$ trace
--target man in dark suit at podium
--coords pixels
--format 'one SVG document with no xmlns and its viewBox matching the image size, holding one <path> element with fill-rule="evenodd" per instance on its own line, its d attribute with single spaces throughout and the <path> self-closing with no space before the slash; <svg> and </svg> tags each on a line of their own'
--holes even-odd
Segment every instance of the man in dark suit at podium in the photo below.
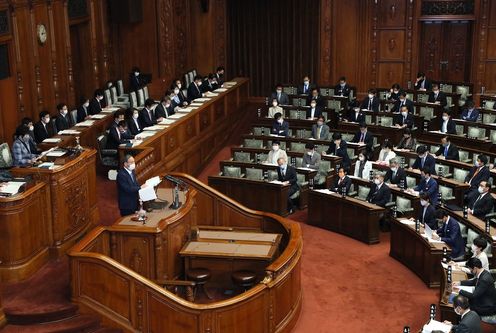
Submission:
<svg viewBox="0 0 496 333">
<path fill-rule="evenodd" d="M 34 135 L 36 143 L 40 143 L 44 140 L 48 138 L 50 138 L 54 135 L 53 126 L 50 122 L 50 115 L 47 111 L 43 111 L 39 113 L 40 121 L 35 124 L 34 127 Z"/>
<path fill-rule="evenodd" d="M 96 89 L 94 93 L 94 98 L 90 101 L 88 110 L 90 115 L 92 115 L 100 113 L 102 110 L 101 101 L 103 98 L 104 93 L 103 90 L 99 89 Z"/>
<path fill-rule="evenodd" d="M 287 164 L 286 158 L 280 157 L 277 161 L 279 167 L 277 169 L 278 176 L 278 180 L 286 184 L 290 184 L 290 188 L 288 194 L 287 203 L 289 214 L 292 214 L 294 211 L 294 206 L 292 201 L 291 196 L 299 190 L 297 182 L 297 176 L 295 168 Z"/>
<path fill-rule="evenodd" d="M 384 182 L 384 177 L 383 173 L 378 173 L 374 175 L 374 183 L 371 188 L 367 197 L 367 201 L 382 207 L 385 207 L 390 200 L 391 196 L 391 192 L 388 186 Z"/>
<path fill-rule="evenodd" d="M 139 185 L 135 171 L 135 162 L 134 157 L 130 155 L 125 155 L 123 162 L 123 168 L 120 169 L 117 175 L 118 197 L 118 203 L 120 211 L 121 216 L 124 216 L 134 214 L 138 209 L 139 190 L 147 186 L 147 184 Z"/>
</svg>

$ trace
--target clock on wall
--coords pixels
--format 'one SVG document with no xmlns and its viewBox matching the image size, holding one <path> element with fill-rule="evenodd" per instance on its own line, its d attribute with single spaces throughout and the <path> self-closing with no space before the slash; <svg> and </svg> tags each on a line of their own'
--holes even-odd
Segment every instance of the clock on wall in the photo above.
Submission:
<svg viewBox="0 0 496 333">
<path fill-rule="evenodd" d="M 46 28 L 44 24 L 38 24 L 37 27 L 37 36 L 39 43 L 43 45 L 46 41 L 48 37 Z"/>
</svg>

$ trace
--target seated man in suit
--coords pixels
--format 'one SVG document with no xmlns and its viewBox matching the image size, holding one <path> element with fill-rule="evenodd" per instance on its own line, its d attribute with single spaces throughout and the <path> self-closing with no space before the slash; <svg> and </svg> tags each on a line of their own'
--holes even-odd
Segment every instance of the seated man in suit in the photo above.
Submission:
<svg viewBox="0 0 496 333">
<path fill-rule="evenodd" d="M 478 190 L 479 185 L 481 181 L 488 181 L 490 177 L 490 171 L 487 165 L 488 161 L 487 156 L 480 154 L 482 155 L 478 155 L 477 159 L 474 164 L 474 166 L 467 175 L 465 179 L 465 183 L 471 185 L 466 195 L 466 202 L 469 203 L 473 201 L 475 196 L 476 197 L 479 195 Z"/>
<path fill-rule="evenodd" d="M 312 138 L 316 139 L 317 140 L 328 140 L 329 132 L 330 131 L 329 126 L 325 124 L 325 118 L 323 115 L 319 115 L 321 116 L 318 116 L 316 124 L 312 125 Z"/>
<path fill-rule="evenodd" d="M 209 74 L 207 78 L 203 81 L 202 86 L 202 93 L 211 92 L 215 90 L 219 87 L 218 85 L 215 77 L 214 74 Z"/>
<path fill-rule="evenodd" d="M 297 89 L 297 93 L 300 95 L 309 95 L 314 87 L 316 86 L 310 82 L 310 80 L 309 76 L 305 76 L 303 79 L 303 84 L 299 85 Z"/>
<path fill-rule="evenodd" d="M 403 106 L 402 105 L 400 114 L 396 115 L 394 119 L 394 124 L 396 127 L 403 128 L 408 128 L 412 129 L 414 125 L 414 118 L 413 114 L 409 113 L 407 106 Z"/>
<path fill-rule="evenodd" d="M 294 211 L 294 206 L 292 200 L 290 199 L 292 195 L 296 193 L 299 189 L 297 182 L 297 174 L 295 168 L 287 164 L 287 160 L 283 158 L 279 158 L 277 162 L 279 166 L 277 170 L 278 174 L 278 180 L 285 184 L 289 184 L 290 188 L 288 194 L 287 203 L 289 212 L 291 215 Z"/>
<path fill-rule="evenodd" d="M 348 195 L 352 182 L 350 178 L 348 177 L 347 173 L 347 169 L 341 166 L 338 170 L 338 177 L 335 177 L 333 184 L 329 190 L 335 192 L 340 193 L 338 194 Z"/>
<path fill-rule="evenodd" d="M 449 160 L 454 160 L 459 161 L 459 154 L 458 149 L 455 145 L 451 143 L 449 138 L 447 135 L 441 138 L 441 145 L 437 152 L 434 154 L 439 158 Z"/>
<path fill-rule="evenodd" d="M 427 168 L 430 172 L 430 174 L 435 175 L 436 173 L 435 167 L 435 163 L 436 161 L 434 157 L 429 154 L 426 146 L 423 145 L 418 147 L 416 152 L 418 156 L 413 164 L 410 168 L 411 169 L 418 169 L 422 170 Z"/>
<path fill-rule="evenodd" d="M 89 103 L 89 99 L 83 96 L 80 101 L 80 105 L 77 109 L 77 123 L 81 122 L 85 120 L 90 119 Z"/>
<path fill-rule="evenodd" d="M 389 201 L 390 201 L 391 197 L 391 192 L 388 186 L 384 182 L 384 174 L 381 172 L 379 172 L 374 175 L 374 183 L 371 188 L 367 197 L 367 201 L 374 204 L 378 205 L 384 208 Z"/>
<path fill-rule="evenodd" d="M 119 122 L 125 119 L 125 116 L 123 111 L 122 110 L 118 110 L 113 113 L 113 122 L 110 124 L 109 129 L 113 128 L 118 126 Z"/>
<path fill-rule="evenodd" d="M 441 91 L 440 90 L 438 84 L 433 84 L 432 86 L 432 90 L 429 94 L 428 102 L 438 104 L 445 108 L 447 107 L 447 98 L 445 93 Z"/>
<path fill-rule="evenodd" d="M 306 152 L 303 157 L 303 166 L 311 169 L 318 170 L 320 165 L 321 159 L 321 155 L 315 151 L 315 147 L 313 143 L 306 143 L 305 148 Z"/>
<path fill-rule="evenodd" d="M 479 116 L 479 111 L 475 106 L 473 100 L 469 100 L 465 103 L 465 107 L 463 113 L 462 111 L 461 119 L 468 121 L 475 122 L 478 120 Z"/>
<path fill-rule="evenodd" d="M 469 299 L 471 309 L 481 316 L 490 316 L 496 314 L 496 290 L 492 276 L 490 272 L 482 268 L 482 262 L 477 258 L 470 258 L 465 265 L 471 270 L 471 272 L 475 278 L 458 282 L 453 282 L 453 289 L 459 291 L 459 294 Z M 471 286 L 475 287 L 472 293 L 456 288 L 460 286 Z"/>
<path fill-rule="evenodd" d="M 167 96 L 162 98 L 160 103 L 155 107 L 154 111 L 154 115 L 157 121 L 157 123 L 160 123 L 163 119 L 167 118 L 171 115 L 175 113 L 172 107 L 170 98 Z"/>
<path fill-rule="evenodd" d="M 426 79 L 426 75 L 422 72 L 418 72 L 415 84 L 415 88 L 416 90 L 425 91 L 429 91 L 432 89 L 432 85 L 430 81 Z"/>
<path fill-rule="evenodd" d="M 289 97 L 286 93 L 283 92 L 283 88 L 282 84 L 278 83 L 276 86 L 276 88 L 275 92 L 272 93 L 269 100 L 277 100 L 278 104 L 281 105 L 288 105 L 290 104 Z"/>
<path fill-rule="evenodd" d="M 287 161 L 287 155 L 285 151 L 281 149 L 280 148 L 280 141 L 274 140 L 272 143 L 272 148 L 270 152 L 268 153 L 267 160 L 264 162 L 276 165 L 279 158 L 285 158 L 283 159 Z"/>
<path fill-rule="evenodd" d="M 274 134 L 280 136 L 285 136 L 285 137 L 289 136 L 289 124 L 288 122 L 284 120 L 281 113 L 276 113 L 274 117 L 274 121 L 271 130 L 271 134 Z"/>
<path fill-rule="evenodd" d="M 135 170 L 135 161 L 133 155 L 125 155 L 123 162 L 123 167 L 119 171 L 116 178 L 118 194 L 118 204 L 121 216 L 124 216 L 134 214 L 138 209 L 139 190 L 146 187 L 148 184 L 139 185 Z"/>
<path fill-rule="evenodd" d="M 371 88 L 368 92 L 368 96 L 362 101 L 360 108 L 363 110 L 367 110 L 375 112 L 379 112 L 379 105 L 380 107 L 379 99 L 376 95 L 376 90 Z"/>
<path fill-rule="evenodd" d="M 469 299 L 462 295 L 456 295 L 453 301 L 453 308 L 456 314 L 461 316 L 460 322 L 456 325 L 453 325 L 451 322 L 447 321 L 444 322 L 445 324 L 452 325 L 450 332 L 457 333 L 481 333 L 481 320 L 478 314 L 474 311 L 470 309 L 469 303 Z"/>
<path fill-rule="evenodd" d="M 491 187 L 488 181 L 480 181 L 478 189 L 479 196 L 473 196 L 472 200 L 469 204 L 468 213 L 473 215 L 480 219 L 485 220 L 485 216 L 493 211 L 493 198 L 489 192 Z"/>
<path fill-rule="evenodd" d="M 437 230 L 438 228 L 438 223 L 437 223 L 435 207 L 431 204 L 429 195 L 425 193 L 419 195 L 420 199 L 421 211 L 420 209 L 418 219 L 422 224 L 426 224 L 433 230 Z M 413 218 L 410 219 L 413 220 Z"/>
<path fill-rule="evenodd" d="M 367 128 L 367 124 L 365 123 L 360 123 L 360 131 L 356 133 L 352 141 L 353 143 L 357 143 L 366 146 L 366 150 L 368 157 L 370 160 L 373 154 L 373 134 L 368 131 Z"/>
<path fill-rule="evenodd" d="M 140 123 L 143 128 L 148 127 L 150 127 L 156 124 L 157 124 L 157 120 L 155 117 L 154 112 L 154 108 L 156 104 L 154 100 L 150 98 L 148 98 L 145 102 L 145 107 L 140 111 L 140 115 L 139 119 Z"/>
<path fill-rule="evenodd" d="M 343 96 L 347 97 L 349 96 L 351 91 L 351 87 L 347 84 L 346 79 L 346 77 L 342 76 L 341 78 L 340 76 L 339 82 L 334 88 L 334 95 L 337 96 Z"/>
<path fill-rule="evenodd" d="M 311 93 L 307 98 L 306 106 L 307 105 L 311 105 L 312 101 L 315 101 L 317 106 L 321 108 L 323 108 L 325 105 L 324 101 L 322 97 L 319 92 L 319 90 L 317 87 L 313 87 L 315 88 L 312 88 Z"/>
<path fill-rule="evenodd" d="M 315 100 L 311 100 L 310 104 L 310 108 L 306 110 L 306 118 L 312 120 L 313 120 L 322 115 L 322 107 L 317 104 L 319 103 Z"/>
<path fill-rule="evenodd" d="M 29 166 L 33 164 L 37 159 L 36 151 L 32 151 L 29 143 L 31 139 L 29 132 L 29 128 L 25 126 L 21 125 L 16 128 L 15 138 L 12 147 L 13 166 Z"/>
<path fill-rule="evenodd" d="M 432 238 L 435 240 L 440 240 L 448 244 L 451 248 L 451 260 L 459 260 L 463 258 L 465 253 L 465 246 L 464 241 L 461 234 L 459 225 L 458 221 L 448 215 L 447 211 L 443 209 L 439 209 L 436 214 L 438 219 L 442 220 L 443 225 L 434 232 L 433 233 Z"/>
<path fill-rule="evenodd" d="M 50 138 L 54 135 L 53 131 L 53 127 L 50 123 L 50 115 L 47 111 L 43 111 L 39 113 L 40 121 L 35 124 L 34 127 L 34 134 L 35 140 L 38 144 L 42 142 L 44 140 L 48 138 Z"/>
<path fill-rule="evenodd" d="M 349 169 L 351 165 L 351 161 L 348 154 L 347 148 L 347 144 L 345 140 L 342 140 L 342 136 L 341 133 L 335 132 L 332 136 L 332 140 L 327 151 L 324 153 L 327 155 L 332 155 L 340 157 L 342 157 L 342 165 L 345 169 Z"/>
<path fill-rule="evenodd" d="M 174 97 L 172 97 L 172 100 L 175 108 L 177 106 L 181 106 L 185 107 L 189 104 L 187 99 L 182 90 L 182 85 L 181 80 L 177 79 L 175 79 L 172 85 L 171 89 L 174 95 Z"/>
<path fill-rule="evenodd" d="M 188 100 L 190 103 L 196 99 L 203 97 L 204 95 L 201 88 L 202 84 L 202 78 L 200 75 L 196 75 L 193 82 L 191 82 L 187 89 L 187 94 Z"/>
<path fill-rule="evenodd" d="M 225 68 L 222 66 L 218 66 L 216 70 L 215 77 L 218 84 L 221 88 L 223 85 L 225 80 L 224 79 Z"/>
<path fill-rule="evenodd" d="M 385 181 L 398 186 L 401 188 L 405 189 L 406 187 L 406 173 L 404 169 L 400 167 L 397 158 L 393 158 L 389 160 L 389 164 L 390 168 L 386 171 L 385 177 Z"/>
<path fill-rule="evenodd" d="M 449 134 L 456 134 L 456 125 L 452 118 L 451 119 L 450 113 L 448 110 L 444 110 L 442 116 L 439 126 L 438 130 L 442 133 Z"/>
<path fill-rule="evenodd" d="M 400 85 L 397 83 L 396 83 L 392 85 L 392 86 L 389 93 L 387 95 L 387 99 L 394 102 L 398 101 L 400 98 L 400 94 L 402 91 Z"/>
<path fill-rule="evenodd" d="M 69 116 L 67 105 L 64 103 L 59 103 L 57 106 L 57 110 L 59 114 L 57 115 L 55 123 L 56 124 L 57 132 L 68 129 L 72 126 L 72 122 L 70 114 Z"/>
<path fill-rule="evenodd" d="M 94 93 L 94 98 L 90 101 L 89 106 L 89 114 L 92 115 L 100 113 L 102 110 L 101 102 L 103 99 L 103 97 L 104 93 L 102 89 L 96 89 Z"/>
<path fill-rule="evenodd" d="M 437 182 L 431 176 L 430 170 L 427 167 L 421 170 L 421 180 L 419 184 L 415 186 L 413 190 L 419 192 L 419 194 L 426 194 L 430 197 L 430 201 L 434 206 L 437 204 L 439 195 Z M 411 192 L 411 188 L 407 191 Z"/>
<path fill-rule="evenodd" d="M 365 114 L 363 113 L 358 105 L 356 105 L 349 110 L 347 117 L 347 118 L 342 119 L 346 122 L 346 121 L 358 123 L 365 123 L 366 117 L 365 119 Z"/>
<path fill-rule="evenodd" d="M 125 120 L 120 120 L 116 126 L 110 127 L 109 132 L 107 139 L 107 143 L 106 148 L 109 149 L 118 149 L 121 144 L 128 143 L 132 139 L 134 139 L 134 135 L 131 134 L 128 129 L 127 124 Z"/>
<path fill-rule="evenodd" d="M 407 96 L 406 92 L 402 91 L 399 95 L 399 99 L 395 102 L 393 108 L 392 107 L 392 112 L 397 113 L 399 113 L 403 107 L 406 107 L 408 112 L 409 113 L 413 115 L 414 111 L 414 105 L 412 101 L 408 99 L 407 100 Z"/>
<path fill-rule="evenodd" d="M 143 129 L 140 123 L 139 122 L 139 112 L 137 109 L 133 109 L 132 112 L 130 119 L 128 119 L 128 128 L 131 134 L 136 136 L 137 135 L 143 131 Z"/>
<path fill-rule="evenodd" d="M 272 99 L 272 106 L 268 108 L 268 113 L 267 117 L 270 118 L 274 118 L 274 116 L 278 113 L 284 115 L 284 110 L 279 104 L 277 100 L 278 99 Z"/>
</svg>

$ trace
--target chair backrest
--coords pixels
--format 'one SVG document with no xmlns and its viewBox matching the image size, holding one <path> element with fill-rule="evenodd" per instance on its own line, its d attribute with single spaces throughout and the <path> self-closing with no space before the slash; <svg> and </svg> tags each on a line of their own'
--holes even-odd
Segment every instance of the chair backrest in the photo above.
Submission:
<svg viewBox="0 0 496 333">
<path fill-rule="evenodd" d="M 263 171 L 262 169 L 252 168 L 247 168 L 245 169 L 246 177 L 247 179 L 256 180 L 262 180 L 263 178 Z"/>
<path fill-rule="evenodd" d="M 253 128 L 253 134 L 259 136 L 259 135 L 263 135 L 269 133 L 270 131 L 271 130 L 267 130 L 263 127 L 259 127 L 257 126 Z"/>
<path fill-rule="evenodd" d="M 102 151 L 106 148 L 107 142 L 107 138 L 105 134 L 101 134 L 101 135 L 97 137 L 97 146 L 99 155 L 101 161 L 103 158 Z"/>
<path fill-rule="evenodd" d="M 268 157 L 268 153 L 258 153 L 258 157 L 260 161 L 266 161 Z"/>
<path fill-rule="evenodd" d="M 108 89 L 104 90 L 104 97 L 106 105 L 110 106 L 110 105 L 114 104 L 112 102 L 110 91 L 111 90 Z"/>
<path fill-rule="evenodd" d="M 354 137 L 354 134 L 348 133 L 342 133 L 342 139 L 348 142 L 352 141 Z"/>
<path fill-rule="evenodd" d="M 334 94 L 334 89 L 332 88 L 320 88 L 319 91 L 320 91 L 320 95 L 325 97 L 329 96 L 333 96 Z"/>
<path fill-rule="evenodd" d="M 367 125 L 371 125 L 372 123 L 372 115 L 365 115 L 365 122 Z"/>
<path fill-rule="evenodd" d="M 450 84 L 449 84 L 444 83 L 439 85 L 440 90 L 446 93 L 452 93 L 453 91 L 453 86 Z"/>
<path fill-rule="evenodd" d="M 306 179 L 305 174 L 297 173 L 297 184 L 300 186 L 302 186 L 306 184 L 307 183 Z"/>
<path fill-rule="evenodd" d="M 143 89 L 144 98 L 145 100 L 149 98 L 149 94 L 148 87 L 146 86 L 144 86 Z"/>
<path fill-rule="evenodd" d="M 327 101 L 327 107 L 328 109 L 337 110 L 339 111 L 341 108 L 341 102 L 337 100 L 336 100 L 331 99 Z"/>
<path fill-rule="evenodd" d="M 450 169 L 448 165 L 436 164 L 436 168 L 439 175 L 440 174 L 442 173 L 443 176 L 447 176 L 445 175 L 449 174 L 449 169 Z"/>
<path fill-rule="evenodd" d="M 426 103 L 428 101 L 429 95 L 426 93 L 418 93 L 417 96 L 417 102 Z"/>
<path fill-rule="evenodd" d="M 490 113 L 482 113 L 482 122 L 485 124 L 495 123 L 496 118 L 496 114 Z"/>
<path fill-rule="evenodd" d="M 483 105 L 485 109 L 490 109 L 492 110 L 496 102 L 496 101 L 492 100 L 485 100 L 484 102 L 483 100 Z"/>
<path fill-rule="evenodd" d="M 227 177 L 241 178 L 241 171 L 240 167 L 228 166 L 224 166 L 223 175 Z"/>
<path fill-rule="evenodd" d="M 479 234 L 473 230 L 469 228 L 467 231 L 466 247 L 467 249 L 471 249 L 471 245 L 472 245 L 474 240 L 478 237 L 479 237 Z"/>
<path fill-rule="evenodd" d="M 458 181 L 463 183 L 465 179 L 466 175 L 467 176 L 469 172 L 470 171 L 458 168 L 454 168 L 453 173 L 453 179 L 457 180 Z"/>
<path fill-rule="evenodd" d="M 320 165 L 319 163 L 319 168 L 318 173 L 322 175 L 327 175 L 331 169 L 331 162 L 327 160 L 321 160 Z"/>
<path fill-rule="evenodd" d="M 469 126 L 468 128 L 468 132 L 467 136 L 471 138 L 484 138 L 485 136 L 485 130 L 486 129 L 477 127 Z"/>
<path fill-rule="evenodd" d="M 358 198 L 363 199 L 361 200 L 366 200 L 369 193 L 370 192 L 370 188 L 366 186 L 360 185 L 358 187 Z"/>
<path fill-rule="evenodd" d="M 450 187 L 445 186 L 443 185 L 439 185 L 439 193 L 441 194 L 441 198 L 444 200 L 449 200 L 453 198 L 453 189 Z"/>
<path fill-rule="evenodd" d="M 297 93 L 297 87 L 293 86 L 286 86 L 288 87 L 283 87 L 283 92 L 289 95 L 296 95 Z"/>
<path fill-rule="evenodd" d="M 319 145 L 315 147 L 316 152 L 318 152 L 321 156 L 322 154 L 322 153 L 327 151 L 329 148 L 329 146 L 325 145 Z"/>
<path fill-rule="evenodd" d="M 291 146 L 291 151 L 298 152 L 302 153 L 305 152 L 305 143 L 295 142 L 291 142 L 290 148 Z"/>
<path fill-rule="evenodd" d="M 408 99 L 412 101 L 414 100 L 414 94 L 411 92 L 407 92 L 406 97 Z"/>
<path fill-rule="evenodd" d="M 496 130 L 491 130 L 490 133 L 490 137 L 491 141 L 493 144 L 496 143 Z"/>
<path fill-rule="evenodd" d="M 416 186 L 416 183 L 417 181 L 415 177 L 407 176 L 406 177 L 407 187 L 410 188 L 412 188 Z"/>
<path fill-rule="evenodd" d="M 298 110 L 290 110 L 290 119 L 306 119 L 306 111 Z"/>
<path fill-rule="evenodd" d="M 138 106 L 143 106 L 145 102 L 144 93 L 143 89 L 139 89 L 138 91 L 137 89 Z"/>
<path fill-rule="evenodd" d="M 390 126 L 389 127 L 393 125 L 393 118 L 391 117 L 384 116 L 379 118 L 381 118 L 381 125 L 384 126 L 388 126 L 386 127 Z"/>
<path fill-rule="evenodd" d="M 459 135 L 463 135 L 464 133 L 464 126 L 459 124 L 457 124 L 455 125 L 456 133 Z"/>
<path fill-rule="evenodd" d="M 278 179 L 278 175 L 277 171 L 273 170 L 268 170 L 267 175 L 268 173 L 268 180 L 271 181 L 276 180 Z"/>
<path fill-rule="evenodd" d="M 117 103 L 118 100 L 117 89 L 115 86 L 112 86 L 110 89 L 110 90 L 112 101 L 113 104 Z"/>
<path fill-rule="evenodd" d="M 307 139 L 311 137 L 311 131 L 306 129 L 298 129 L 296 132 L 296 136 L 299 138 L 303 138 Z"/>
<path fill-rule="evenodd" d="M 467 163 L 471 161 L 471 159 L 469 157 L 469 152 L 464 150 L 459 149 L 461 150 L 459 150 L 459 155 L 460 161 L 465 162 Z"/>
<path fill-rule="evenodd" d="M 461 95 L 460 99 L 466 100 L 469 93 L 469 86 L 465 86 L 461 85 L 460 86 L 456 86 L 456 93 Z"/>
<path fill-rule="evenodd" d="M 453 106 L 452 97 L 453 96 L 448 96 L 446 97 L 447 103 L 447 107 L 449 107 Z"/>
<path fill-rule="evenodd" d="M 354 159 L 356 157 L 355 154 L 355 149 L 351 148 L 347 148 L 347 153 L 350 158 L 350 159 Z"/>
<path fill-rule="evenodd" d="M 386 90 L 379 90 L 377 93 L 380 100 L 387 100 L 388 91 Z"/>
<path fill-rule="evenodd" d="M 430 153 L 436 153 L 438 149 L 439 148 L 435 145 L 430 145 L 429 147 Z"/>
<path fill-rule="evenodd" d="M 244 139 L 244 147 L 251 148 L 263 148 L 263 141 L 258 139 Z"/>
<path fill-rule="evenodd" d="M 123 82 L 122 80 L 118 80 L 116 81 L 117 89 L 118 96 L 120 96 L 124 95 L 124 91 Z"/>
<path fill-rule="evenodd" d="M 420 113 L 419 115 L 424 117 L 425 120 L 430 120 L 434 118 L 434 108 L 425 106 L 421 106 L 423 107 L 420 107 Z"/>
<path fill-rule="evenodd" d="M 70 113 L 73 123 L 74 124 L 78 123 L 77 122 L 77 109 L 73 110 L 71 110 Z"/>
<path fill-rule="evenodd" d="M 298 168 L 303 166 L 303 158 L 301 157 L 296 157 L 295 160 L 295 167 L 297 167 Z"/>
<path fill-rule="evenodd" d="M 245 162 L 251 162 L 250 152 L 234 152 L 234 161 Z"/>
<path fill-rule="evenodd" d="M 411 209 L 411 201 L 410 199 L 399 196 L 397 196 L 396 199 L 396 205 L 397 211 L 401 212 L 405 212 Z"/>
<path fill-rule="evenodd" d="M 8 143 L 4 143 L 0 144 L 0 169 L 4 169 L 9 168 L 13 166 L 13 160 L 10 148 L 9 147 Z"/>
<path fill-rule="evenodd" d="M 139 107 L 138 106 L 138 105 L 136 93 L 135 91 L 131 91 L 129 95 L 130 97 L 130 107 L 133 108 Z"/>
</svg>

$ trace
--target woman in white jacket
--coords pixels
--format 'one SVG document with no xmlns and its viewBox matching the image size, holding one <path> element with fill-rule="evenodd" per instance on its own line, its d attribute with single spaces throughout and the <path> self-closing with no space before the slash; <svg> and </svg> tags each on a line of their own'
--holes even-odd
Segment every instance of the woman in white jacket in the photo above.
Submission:
<svg viewBox="0 0 496 333">
<path fill-rule="evenodd" d="M 369 180 L 370 174 L 371 169 L 372 171 L 372 162 L 371 162 L 367 160 L 367 156 L 364 152 L 360 152 L 358 156 L 358 159 L 355 165 L 354 176 L 360 178 L 364 179 Z"/>
</svg>

